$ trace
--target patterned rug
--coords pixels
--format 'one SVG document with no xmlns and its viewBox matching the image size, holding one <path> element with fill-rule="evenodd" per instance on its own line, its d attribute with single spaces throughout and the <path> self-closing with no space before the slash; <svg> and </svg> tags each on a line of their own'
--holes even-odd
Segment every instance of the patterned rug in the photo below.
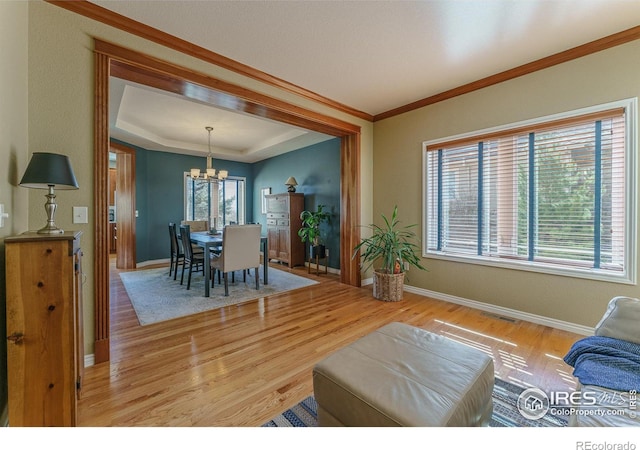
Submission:
<svg viewBox="0 0 640 450">
<path fill-rule="evenodd" d="M 270 267 L 268 272 L 269 284 L 265 286 L 262 281 L 262 266 L 259 270 L 260 280 L 260 290 L 255 290 L 255 280 L 252 270 L 245 283 L 240 272 L 236 273 L 235 283 L 229 283 L 229 297 L 224 297 L 224 286 L 216 281 L 215 287 L 210 290 L 210 297 L 204 297 L 204 276 L 200 273 L 193 272 L 190 290 L 186 290 L 186 272 L 184 284 L 180 286 L 180 271 L 177 280 L 173 280 L 173 276 L 168 276 L 168 268 L 160 268 L 127 272 L 121 272 L 120 276 L 141 325 L 147 325 L 168 320 L 245 302 L 266 296 L 284 292 L 316 284 L 315 281 Z"/>
<path fill-rule="evenodd" d="M 567 427 L 567 417 L 553 415 L 548 412 L 545 416 L 537 420 L 531 420 L 522 416 L 517 408 L 518 397 L 524 389 L 515 385 L 496 378 L 493 393 L 493 399 L 494 405 L 492 418 L 489 427 Z M 317 427 L 317 403 L 312 395 L 295 406 L 266 423 L 262 427 Z"/>
</svg>

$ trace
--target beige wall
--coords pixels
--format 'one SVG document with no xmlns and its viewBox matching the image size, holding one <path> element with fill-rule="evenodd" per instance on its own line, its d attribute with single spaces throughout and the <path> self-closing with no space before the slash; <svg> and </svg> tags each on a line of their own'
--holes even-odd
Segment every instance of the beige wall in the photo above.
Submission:
<svg viewBox="0 0 640 450">
<path fill-rule="evenodd" d="M 640 95 L 640 40 L 458 97 L 375 123 L 374 128 L 374 218 L 382 213 L 389 214 L 397 202 L 404 224 L 416 223 L 422 226 L 422 142 L 434 139 L 501 125 Z M 431 259 L 424 259 L 424 264 L 430 272 L 409 271 L 409 284 L 420 288 L 586 326 L 594 326 L 601 316 L 609 299 L 617 295 L 640 297 L 640 290 L 636 286 L 549 275 Z"/>
<path fill-rule="evenodd" d="M 18 187 L 19 180 L 28 163 L 28 129 L 27 104 L 28 94 L 27 77 L 28 11 L 27 2 L 0 2 L 0 204 L 4 204 L 5 210 L 9 215 L 0 231 L 0 287 L 0 336 L 6 336 L 6 298 L 4 262 L 4 238 L 24 230 L 27 224 L 27 208 L 28 194 L 27 189 Z M 0 344 L 0 426 L 7 423 L 7 384 L 6 345 Z"/>
<path fill-rule="evenodd" d="M 26 2 L 12 1 L 8 2 L 0 2 L 0 62 L 0 103 L 0 203 L 4 204 L 6 211 L 9 215 L 4 227 L 0 229 L 0 239 L 24 231 L 27 223 L 27 212 L 28 190 L 17 186 L 27 164 L 29 155 L 27 103 L 28 97 L 27 72 L 27 50 L 28 40 L 27 29 L 28 8 Z M 42 205 L 44 210 L 44 199 Z"/>
<path fill-rule="evenodd" d="M 80 187 L 78 191 L 60 191 L 57 197 L 59 205 L 55 223 L 64 229 L 83 230 L 84 268 L 87 278 L 84 289 L 85 352 L 93 354 L 94 324 L 93 242 L 94 238 L 93 207 L 93 94 L 94 90 L 93 69 L 93 37 L 118 44 L 254 90 L 362 126 L 363 189 L 361 214 L 364 221 L 370 221 L 372 216 L 371 162 L 372 158 L 372 124 L 242 76 L 168 49 L 41 1 L 29 2 L 29 111 L 29 151 L 54 151 L 69 155 Z M 31 192 L 28 227 L 33 228 L 41 226 L 46 220 L 40 192 Z M 90 223 L 86 225 L 72 225 L 72 206 L 89 206 Z"/>
</svg>

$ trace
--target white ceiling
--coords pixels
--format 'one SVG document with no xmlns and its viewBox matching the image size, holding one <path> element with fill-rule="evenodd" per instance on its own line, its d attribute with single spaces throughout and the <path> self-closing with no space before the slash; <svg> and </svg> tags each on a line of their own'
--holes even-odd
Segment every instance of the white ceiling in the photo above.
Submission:
<svg viewBox="0 0 640 450">
<path fill-rule="evenodd" d="M 521 0 L 321 1 L 244 1 L 204 1 L 200 0 L 146 1 L 91 0 L 96 4 L 331 99 L 372 115 L 383 112 L 636 26 L 640 23 L 640 0 Z M 241 145 L 246 149 L 260 147 L 255 142 Z"/>
</svg>

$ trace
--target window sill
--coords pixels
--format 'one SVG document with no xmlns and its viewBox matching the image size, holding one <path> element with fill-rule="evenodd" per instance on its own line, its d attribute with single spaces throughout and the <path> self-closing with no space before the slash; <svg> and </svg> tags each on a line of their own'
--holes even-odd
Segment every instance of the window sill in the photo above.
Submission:
<svg viewBox="0 0 640 450">
<path fill-rule="evenodd" d="M 505 260 L 494 258 L 467 256 L 458 255 L 454 256 L 441 253 L 428 252 L 423 254 L 423 257 L 428 258 L 460 263 L 480 265 L 499 268 L 532 272 L 549 275 L 586 279 L 594 281 L 600 281 L 631 285 L 636 285 L 635 275 L 630 278 L 629 273 L 624 273 L 616 274 L 594 269 L 587 269 L 563 267 L 559 267 L 556 265 L 537 262 L 523 261 Z"/>
</svg>

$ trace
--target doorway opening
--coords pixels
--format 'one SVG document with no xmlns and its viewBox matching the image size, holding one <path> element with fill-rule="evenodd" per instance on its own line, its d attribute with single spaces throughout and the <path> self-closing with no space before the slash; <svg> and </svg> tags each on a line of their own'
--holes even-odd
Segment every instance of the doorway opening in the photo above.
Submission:
<svg viewBox="0 0 640 450">
<path fill-rule="evenodd" d="M 355 286 L 360 286 L 359 258 L 351 258 L 351 251 L 360 240 L 359 226 L 360 218 L 360 127 L 356 125 L 300 107 L 194 71 L 174 65 L 116 45 L 95 39 L 95 112 L 94 217 L 96 225 L 94 281 L 95 279 L 95 363 L 109 361 L 109 257 L 108 184 L 109 152 L 115 145 L 109 141 L 109 114 L 108 105 L 110 76 L 116 77 L 181 95 L 208 104 L 262 117 L 338 137 L 341 141 L 340 169 L 341 173 L 340 210 L 340 282 Z M 118 225 L 118 240 L 126 240 L 126 231 Z M 132 179 L 135 169 L 134 162 L 126 178 Z M 119 222 L 122 214 L 118 203 L 117 212 Z M 118 242 L 117 253 L 126 245 Z M 134 205 L 129 206 L 135 217 Z M 135 237 L 135 228 L 129 232 Z"/>
</svg>

